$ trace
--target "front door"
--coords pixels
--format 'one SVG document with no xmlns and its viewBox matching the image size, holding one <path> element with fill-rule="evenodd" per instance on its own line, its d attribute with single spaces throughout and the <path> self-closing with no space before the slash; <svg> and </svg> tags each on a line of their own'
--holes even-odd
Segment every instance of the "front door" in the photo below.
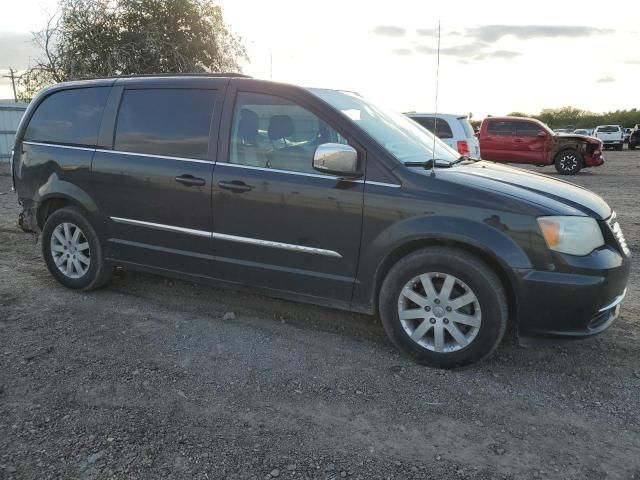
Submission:
<svg viewBox="0 0 640 480">
<path fill-rule="evenodd" d="M 212 226 L 211 197 L 211 179 L 213 171 L 216 134 L 213 121 L 216 102 L 220 97 L 216 89 L 198 88 L 127 88 L 123 91 L 116 123 L 113 149 L 98 149 L 93 160 L 93 188 L 97 203 L 106 217 L 107 256 L 121 261 L 158 267 L 175 272 L 186 272 L 204 275 L 210 274 L 210 264 L 203 260 L 210 252 L 210 237 Z"/>
<path fill-rule="evenodd" d="M 356 273 L 360 241 L 364 184 L 362 180 L 346 180 L 314 170 L 311 162 L 315 148 L 322 143 L 347 143 L 346 139 L 327 122 L 312 112 L 313 100 L 307 99 L 304 105 L 255 86 L 253 91 L 237 91 L 232 111 L 231 128 L 225 155 L 221 155 L 213 172 L 213 254 L 217 259 L 216 274 L 231 281 L 309 296 L 329 298 L 349 303 Z M 359 158 L 361 169 L 364 158 Z"/>
<path fill-rule="evenodd" d="M 547 135 L 540 126 L 533 122 L 521 121 L 514 122 L 516 127 L 515 134 L 512 138 L 513 144 L 513 148 L 512 161 L 520 163 L 536 163 L 543 164 L 545 157 L 545 147 L 547 140 Z"/>
</svg>

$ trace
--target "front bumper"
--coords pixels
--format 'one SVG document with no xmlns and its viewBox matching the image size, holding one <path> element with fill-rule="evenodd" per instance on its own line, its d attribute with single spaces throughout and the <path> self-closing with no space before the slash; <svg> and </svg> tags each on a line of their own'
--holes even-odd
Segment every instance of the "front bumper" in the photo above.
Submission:
<svg viewBox="0 0 640 480">
<path fill-rule="evenodd" d="M 598 334 L 607 329 L 619 315 L 621 304 L 625 296 L 630 267 L 630 258 L 615 249 L 608 247 L 581 258 L 580 273 L 563 273 L 547 271 L 521 271 L 518 275 L 518 336 L 523 337 L 547 337 L 581 338 Z"/>
</svg>

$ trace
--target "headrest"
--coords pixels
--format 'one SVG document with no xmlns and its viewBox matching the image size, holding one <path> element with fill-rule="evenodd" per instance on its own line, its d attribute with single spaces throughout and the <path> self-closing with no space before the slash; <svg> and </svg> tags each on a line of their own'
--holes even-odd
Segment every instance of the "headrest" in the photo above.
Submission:
<svg viewBox="0 0 640 480">
<path fill-rule="evenodd" d="M 256 139 L 258 133 L 259 121 L 258 115 L 253 111 L 249 109 L 242 109 L 240 113 L 240 120 L 238 126 L 238 137 L 245 141 L 252 141 Z"/>
<path fill-rule="evenodd" d="M 291 136 L 294 132 L 294 127 L 293 122 L 290 116 L 286 115 L 275 115 L 271 117 L 268 128 L 268 135 L 270 140 L 276 140 L 285 138 Z"/>
</svg>

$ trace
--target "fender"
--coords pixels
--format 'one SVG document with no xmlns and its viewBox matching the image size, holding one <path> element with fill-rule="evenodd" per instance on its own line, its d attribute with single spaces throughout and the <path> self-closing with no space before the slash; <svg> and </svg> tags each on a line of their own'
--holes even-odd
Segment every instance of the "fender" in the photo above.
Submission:
<svg viewBox="0 0 640 480">
<path fill-rule="evenodd" d="M 89 221 L 93 224 L 95 228 L 102 230 L 103 225 L 103 221 L 100 215 L 95 200 L 85 191 L 74 184 L 60 179 L 57 173 L 54 172 L 50 175 L 45 183 L 39 187 L 33 196 L 33 207 L 37 213 L 37 209 L 48 200 L 54 198 L 62 198 L 80 207 L 87 213 Z"/>
<path fill-rule="evenodd" d="M 354 292 L 353 303 L 362 305 L 363 309 L 370 312 L 374 310 L 377 290 L 388 270 L 398 259 L 414 250 L 430 245 L 447 244 L 456 245 L 474 250 L 491 259 L 507 276 L 514 289 L 516 284 L 515 270 L 529 270 L 533 268 L 531 261 L 526 253 L 508 234 L 506 227 L 497 215 L 491 215 L 482 222 L 458 217 L 438 216 L 423 216 L 413 217 L 394 223 L 377 235 L 366 250 L 366 255 L 361 257 L 357 283 Z"/>
</svg>

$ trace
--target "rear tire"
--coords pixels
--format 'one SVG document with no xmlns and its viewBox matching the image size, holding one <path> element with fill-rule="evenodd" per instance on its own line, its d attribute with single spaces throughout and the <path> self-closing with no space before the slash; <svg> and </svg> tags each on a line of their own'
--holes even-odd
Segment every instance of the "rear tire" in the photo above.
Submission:
<svg viewBox="0 0 640 480">
<path fill-rule="evenodd" d="M 582 155 L 578 151 L 571 149 L 560 151 L 555 157 L 554 161 L 557 172 L 563 175 L 575 175 L 581 170 L 584 165 L 584 161 Z"/>
<path fill-rule="evenodd" d="M 623 145 L 617 145 L 616 148 L 617 151 L 622 151 L 623 149 Z"/>
<path fill-rule="evenodd" d="M 631 150 L 635 150 L 635 147 L 637 146 L 629 144 L 628 149 Z"/>
<path fill-rule="evenodd" d="M 500 343 L 506 329 L 508 314 L 506 295 L 499 278 L 487 265 L 476 257 L 462 250 L 446 247 L 431 247 L 416 251 L 399 260 L 391 269 L 382 284 L 379 299 L 379 311 L 382 323 L 389 338 L 401 351 L 420 364 L 441 368 L 452 368 L 466 365 L 480 361 L 490 355 Z"/>
<path fill-rule="evenodd" d="M 111 277 L 113 268 L 104 261 L 102 249 L 97 235 L 94 228 L 77 207 L 64 207 L 54 212 L 47 218 L 42 233 L 42 249 L 45 262 L 51 274 L 63 285 L 69 288 L 87 291 L 103 286 Z"/>
</svg>

